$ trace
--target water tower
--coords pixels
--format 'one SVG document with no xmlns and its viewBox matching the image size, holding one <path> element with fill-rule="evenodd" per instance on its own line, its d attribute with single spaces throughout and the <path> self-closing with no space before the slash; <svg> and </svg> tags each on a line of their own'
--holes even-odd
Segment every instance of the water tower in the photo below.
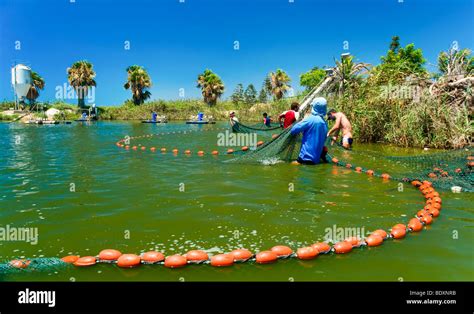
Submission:
<svg viewBox="0 0 474 314">
<path fill-rule="evenodd" d="M 31 68 L 28 67 L 22 64 L 18 64 L 12 68 L 11 73 L 12 71 L 12 83 L 15 95 L 15 104 L 17 108 L 17 101 L 23 101 L 25 98 L 29 90 L 32 85 Z"/>
</svg>

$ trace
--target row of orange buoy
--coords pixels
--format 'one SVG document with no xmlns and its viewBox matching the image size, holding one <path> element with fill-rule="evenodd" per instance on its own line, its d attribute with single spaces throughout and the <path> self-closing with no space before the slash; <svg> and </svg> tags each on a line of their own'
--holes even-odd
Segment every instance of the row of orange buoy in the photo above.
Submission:
<svg viewBox="0 0 474 314">
<path fill-rule="evenodd" d="M 123 140 L 120 141 L 115 144 L 120 148 L 124 148 L 126 150 L 131 150 L 129 149 L 136 151 L 138 150 L 145 151 L 147 150 L 146 146 L 139 145 L 135 145 L 131 146 L 130 145 L 126 145 L 122 142 Z M 244 146 L 239 150 L 244 152 L 249 151 L 250 148 L 248 146 Z M 171 151 L 175 156 L 178 155 L 179 151 L 177 148 L 173 148 Z M 229 148 L 224 154 L 233 154 L 236 150 L 232 149 Z M 159 150 L 162 153 L 167 153 L 168 151 L 169 150 L 165 147 L 161 147 Z M 188 149 L 187 149 L 183 151 L 185 155 L 191 155 L 192 151 Z M 205 152 L 201 150 L 200 150 L 196 152 L 198 156 L 204 156 Z M 157 152 L 158 148 L 157 148 L 153 146 L 148 149 L 152 152 Z M 209 154 L 213 155 L 217 155 L 222 154 L 217 151 L 218 150 L 214 150 Z M 256 146 L 260 146 L 264 144 L 264 141 L 258 141 Z"/>
<path fill-rule="evenodd" d="M 115 263 L 120 267 L 128 268 L 138 266 L 142 264 L 162 264 L 166 267 L 171 268 L 183 267 L 189 264 L 209 264 L 216 267 L 227 267 L 239 262 L 254 261 L 259 264 L 266 264 L 275 262 L 279 259 L 293 257 L 303 260 L 315 259 L 320 254 L 332 252 L 338 254 L 345 254 L 351 252 L 354 248 L 366 246 L 371 247 L 380 246 L 387 238 L 402 239 L 410 232 L 421 232 L 424 226 L 433 223 L 433 219 L 439 216 L 442 206 L 442 201 L 439 194 L 433 187 L 431 182 L 414 180 L 410 183 L 421 191 L 425 199 L 425 206 L 417 212 L 415 217 L 410 219 L 408 224 L 397 224 L 392 227 L 389 233 L 382 229 L 375 230 L 363 240 L 353 236 L 331 246 L 324 242 L 319 242 L 310 246 L 298 248 L 295 253 L 289 246 L 279 245 L 267 250 L 254 254 L 245 248 L 237 249 L 230 252 L 209 257 L 208 253 L 202 250 L 192 250 L 183 255 L 177 254 L 165 257 L 163 253 L 155 251 L 146 252 L 140 255 L 132 254 L 126 254 L 114 249 L 106 249 L 101 251 L 98 256 L 83 256 L 71 255 L 63 257 L 62 261 L 79 267 L 90 266 L 100 263 Z M 30 263 L 30 260 L 12 260 L 9 265 L 16 268 L 27 268 Z M 391 179 L 387 173 L 384 179 Z M 361 167 L 355 167 L 356 172 Z M 336 158 L 333 162 L 338 163 Z"/>
</svg>

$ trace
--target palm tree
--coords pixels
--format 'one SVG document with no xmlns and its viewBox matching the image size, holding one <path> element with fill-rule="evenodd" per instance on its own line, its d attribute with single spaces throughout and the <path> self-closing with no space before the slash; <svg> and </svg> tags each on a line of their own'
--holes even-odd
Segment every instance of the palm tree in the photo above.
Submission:
<svg viewBox="0 0 474 314">
<path fill-rule="evenodd" d="M 44 80 L 37 72 L 31 71 L 31 75 L 32 83 L 30 88 L 27 93 L 26 97 L 29 101 L 32 105 L 39 96 L 39 90 L 43 90 L 45 86 L 45 82 Z"/>
<path fill-rule="evenodd" d="M 220 77 L 211 70 L 207 69 L 203 73 L 198 76 L 197 83 L 197 88 L 201 88 L 202 95 L 205 101 L 209 106 L 213 106 L 216 104 L 217 100 L 224 92 L 225 87 Z"/>
<path fill-rule="evenodd" d="M 78 107 L 85 107 L 85 100 L 84 100 L 88 93 L 89 87 L 95 87 L 96 83 L 94 79 L 96 75 L 95 71 L 93 70 L 93 66 L 89 61 L 84 60 L 74 62 L 72 66 L 67 69 L 68 77 L 69 84 L 74 88 L 78 97 Z"/>
<path fill-rule="evenodd" d="M 272 72 L 269 74 L 269 78 L 271 83 L 271 92 L 277 100 L 281 99 L 287 92 L 291 87 L 288 83 L 292 81 L 291 80 L 287 73 L 280 69 L 277 69 L 276 72 Z"/>
<path fill-rule="evenodd" d="M 353 63 L 353 56 L 348 56 L 343 58 L 339 61 L 335 60 L 336 66 L 333 70 L 332 77 L 333 75 L 333 79 L 328 87 L 328 90 L 337 92 L 342 94 L 346 86 L 351 86 L 357 83 L 361 80 L 361 75 L 365 73 L 369 70 L 370 64 L 364 63 Z"/>
<path fill-rule="evenodd" d="M 128 76 L 127 81 L 124 85 L 124 89 L 131 89 L 133 101 L 135 105 L 143 104 L 145 100 L 149 99 L 151 97 L 151 93 L 147 89 L 152 86 L 151 78 L 145 69 L 141 66 L 136 65 L 132 65 L 126 69 Z"/>
</svg>

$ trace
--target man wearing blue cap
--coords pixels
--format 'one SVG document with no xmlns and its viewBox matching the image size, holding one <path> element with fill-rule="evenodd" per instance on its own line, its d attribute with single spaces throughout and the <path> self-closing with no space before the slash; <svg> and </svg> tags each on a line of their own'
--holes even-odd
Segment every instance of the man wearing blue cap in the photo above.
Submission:
<svg viewBox="0 0 474 314">
<path fill-rule="evenodd" d="M 311 114 L 295 125 L 293 127 L 290 132 L 293 136 L 301 132 L 303 133 L 302 144 L 299 156 L 296 162 L 303 164 L 318 164 L 323 156 L 323 150 L 327 135 L 328 129 L 327 123 L 324 119 L 327 109 L 327 102 L 325 98 L 319 97 L 312 102 L 312 109 Z"/>
</svg>

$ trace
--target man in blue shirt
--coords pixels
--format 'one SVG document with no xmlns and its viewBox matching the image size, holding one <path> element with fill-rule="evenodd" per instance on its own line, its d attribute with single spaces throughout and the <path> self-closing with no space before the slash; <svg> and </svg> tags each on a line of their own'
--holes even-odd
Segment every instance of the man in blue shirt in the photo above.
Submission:
<svg viewBox="0 0 474 314">
<path fill-rule="evenodd" d="M 326 139 L 328 128 L 327 124 L 323 117 L 326 115 L 327 107 L 327 102 L 325 98 L 319 97 L 312 102 L 312 110 L 310 115 L 306 117 L 301 121 L 294 125 L 290 131 L 293 136 L 301 132 L 303 133 L 302 143 L 300 153 L 297 162 L 303 164 L 318 164 L 322 156 L 324 146 Z"/>
</svg>

